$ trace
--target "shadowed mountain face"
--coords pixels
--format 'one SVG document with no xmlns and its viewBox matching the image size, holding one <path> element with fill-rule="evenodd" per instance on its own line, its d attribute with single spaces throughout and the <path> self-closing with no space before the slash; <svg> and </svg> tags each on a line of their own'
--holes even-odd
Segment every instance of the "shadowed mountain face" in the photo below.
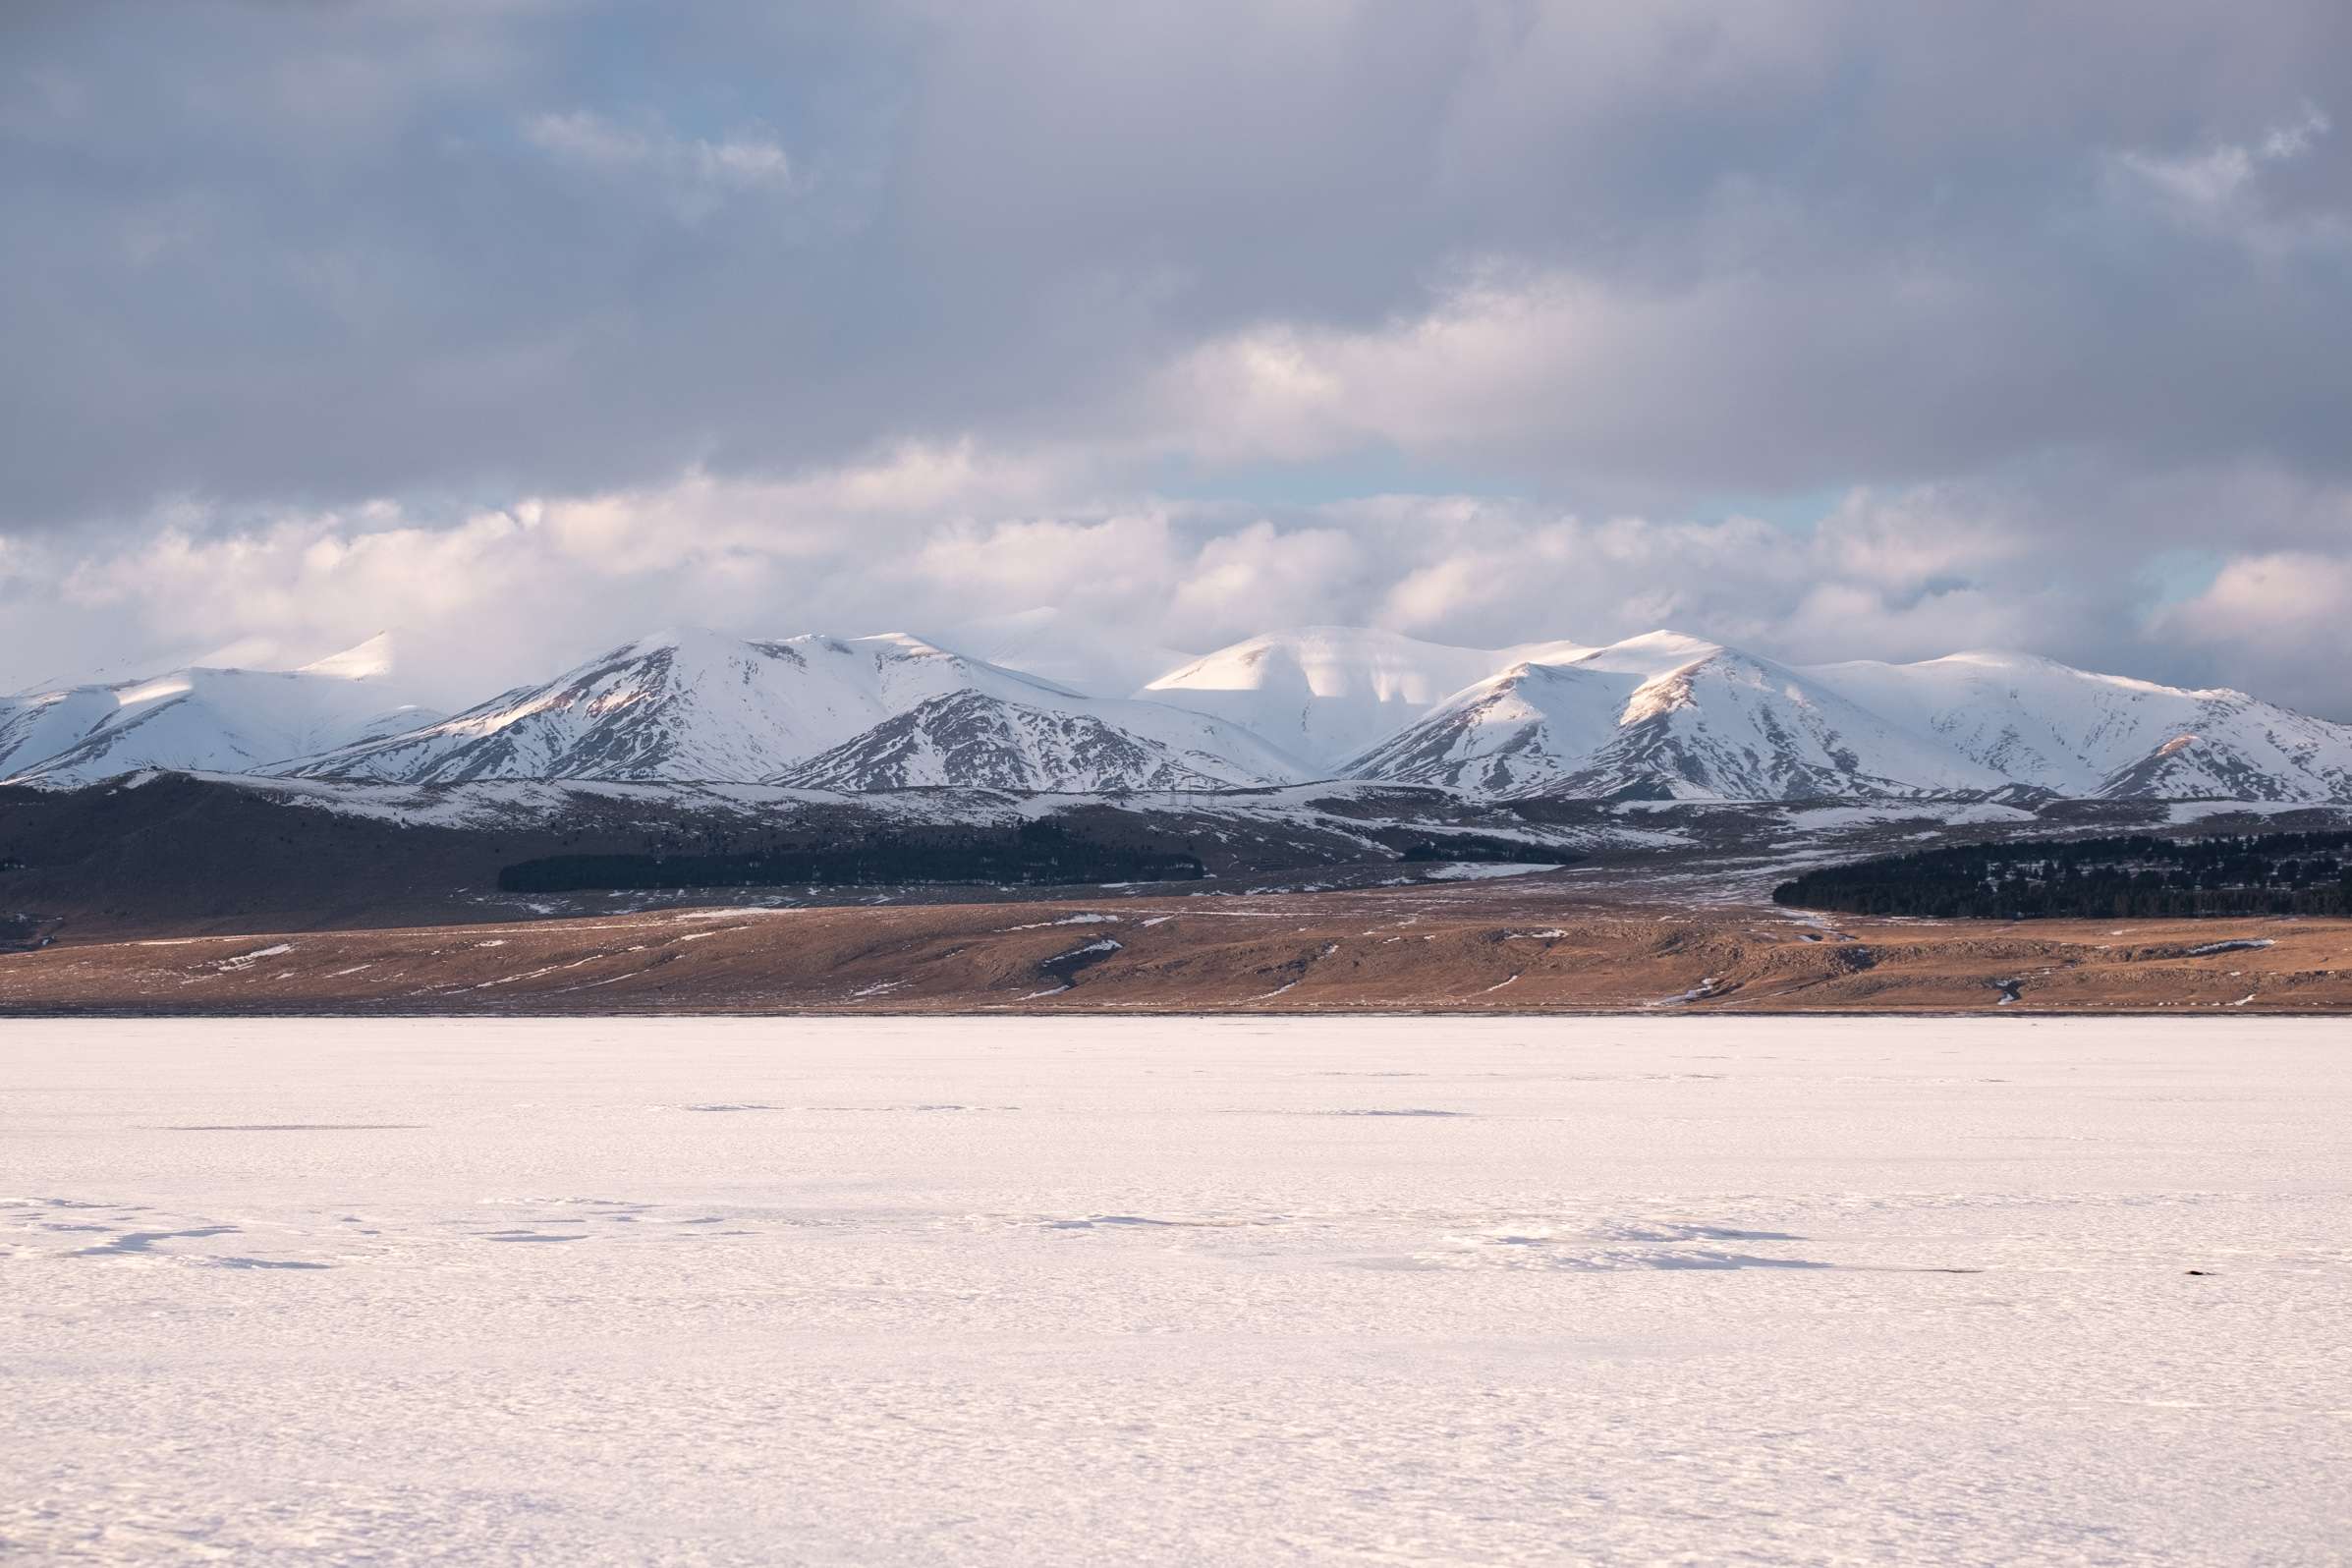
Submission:
<svg viewBox="0 0 2352 1568">
<path fill-rule="evenodd" d="M 1230 751 L 1244 750 L 1216 721 L 1171 711 L 1154 727 L 1182 730 L 1190 718 L 1201 745 L 1189 748 L 1115 727 L 1091 713 L 1051 710 L 966 690 L 930 700 L 779 775 L 775 783 L 811 788 L 860 790 L 954 785 L 1024 790 L 1102 793 L 1141 790 L 1208 790 L 1267 782 L 1267 775 L 1251 773 L 1238 756 L 1220 754 L 1212 744 L 1223 740 Z"/>
<path fill-rule="evenodd" d="M 1489 650 L 1445 647 L 1364 628 L 1312 628 L 1258 637 L 1180 664 L 1128 699 L 1096 696 L 902 634 L 750 641 L 699 630 L 653 635 L 443 719 L 395 706 L 388 650 L 375 644 L 294 672 L 195 670 L 123 686 L 74 688 L 0 700 L 0 776 L 76 786 L 148 767 L 423 785 L 501 780 L 782 784 L 850 792 L 950 786 L 1077 793 L 1242 788 L 1324 778 L 1434 786 L 1482 797 L 1764 801 L 1820 799 L 2231 799 L 2280 803 L 2352 801 L 2352 730 L 2234 692 L 2172 689 L 2017 654 L 1965 653 L 1920 663 L 1792 666 L 1666 631 L 1596 648 L 1564 642 Z M 1135 662 L 1103 655 L 1104 681 Z M 1075 656 L 1054 643 L 1057 669 Z"/>
</svg>

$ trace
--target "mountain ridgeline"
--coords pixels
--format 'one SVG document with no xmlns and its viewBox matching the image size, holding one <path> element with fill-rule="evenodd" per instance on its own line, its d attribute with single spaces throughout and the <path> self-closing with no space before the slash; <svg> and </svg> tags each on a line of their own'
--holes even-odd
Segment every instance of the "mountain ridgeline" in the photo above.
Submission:
<svg viewBox="0 0 2352 1568">
<path fill-rule="evenodd" d="M 1484 649 L 1443 646 L 1363 628 L 1311 628 L 1264 635 L 1181 664 L 1130 693 L 1098 693 L 903 634 L 748 640 L 700 630 L 655 634 L 445 716 L 408 701 L 386 640 L 289 672 L 192 668 L 135 682 L 65 687 L 0 699 L 0 781 L 73 789 L 151 769 L 420 786 L 526 780 L 705 785 L 759 784 L 834 794 L 948 788 L 1097 796 L 1263 790 L 1335 779 L 1416 786 L 1495 801 L 1874 801 L 2230 800 L 2323 805 L 2352 803 L 2352 729 L 2230 691 L 2177 689 L 2014 653 L 1969 652 L 1918 663 L 1795 666 L 1667 631 L 1598 646 L 1561 642 Z M 1106 649 L 1092 668 L 1128 670 L 1136 658 Z M 1057 673 L 1090 664 L 1052 643 Z"/>
</svg>

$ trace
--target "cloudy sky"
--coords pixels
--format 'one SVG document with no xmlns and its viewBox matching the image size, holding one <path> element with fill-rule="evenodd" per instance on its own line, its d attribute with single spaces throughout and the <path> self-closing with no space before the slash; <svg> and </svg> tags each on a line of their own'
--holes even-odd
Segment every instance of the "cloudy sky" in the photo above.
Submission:
<svg viewBox="0 0 2352 1568">
<path fill-rule="evenodd" d="M 1463 3 L 602 3 L 598 0 L 10 0 L 0 28 L 0 688 L 203 654 L 296 660 L 387 628 L 459 698 L 671 623 L 758 632 L 1033 629 L 1194 651 L 1281 624 L 1358 622 L 1473 645 L 1678 628 L 1801 660 L 2013 646 L 2162 680 L 2229 683 L 2343 719 L 2352 716 L 2352 13 L 2340 0 L 2186 4 Z"/>
</svg>

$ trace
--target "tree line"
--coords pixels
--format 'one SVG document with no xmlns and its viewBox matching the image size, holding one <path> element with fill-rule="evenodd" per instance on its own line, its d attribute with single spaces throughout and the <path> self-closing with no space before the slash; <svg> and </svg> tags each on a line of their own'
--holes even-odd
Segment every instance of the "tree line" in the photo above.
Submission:
<svg viewBox="0 0 2352 1568">
<path fill-rule="evenodd" d="M 1808 870 L 1772 892 L 1778 904 L 1855 914 L 1959 918 L 2148 918 L 2267 915 L 2352 915 L 2352 832 L 2162 839 L 2147 835 L 1949 847 Z"/>
<path fill-rule="evenodd" d="M 863 836 L 849 842 L 773 845 L 739 851 L 579 854 L 543 857 L 508 864 L 497 875 L 501 890 L 522 893 L 696 887 L 891 885 L 916 883 L 1038 884 L 1200 879 L 1205 867 L 1190 850 L 1157 845 L 1116 845 L 1080 837 L 1051 822 L 1032 822 L 1004 830 L 969 829 Z"/>
<path fill-rule="evenodd" d="M 1468 833 L 1444 833 L 1409 844 L 1400 854 L 1400 860 L 1415 863 L 1437 862 L 1463 862 L 1574 865 L 1586 858 L 1579 852 L 1553 845 L 1513 838 Z"/>
</svg>

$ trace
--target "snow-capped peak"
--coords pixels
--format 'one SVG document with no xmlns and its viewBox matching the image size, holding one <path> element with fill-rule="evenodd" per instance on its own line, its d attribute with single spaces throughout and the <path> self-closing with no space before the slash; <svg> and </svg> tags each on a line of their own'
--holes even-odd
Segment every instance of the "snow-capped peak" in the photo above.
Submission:
<svg viewBox="0 0 2352 1568">
<path fill-rule="evenodd" d="M 1660 629 L 1586 650 L 1569 659 L 1552 661 L 1574 663 L 1589 669 L 1617 673 L 1650 676 L 1663 675 L 1689 664 L 1727 652 L 1723 645 L 1704 639 Z"/>
<path fill-rule="evenodd" d="M 1540 644 L 1500 649 L 1464 648 L 1425 642 L 1391 632 L 1366 628 L 1311 626 L 1256 636 L 1187 662 L 1150 682 L 1136 695 L 1218 716 L 1247 727 L 1318 768 L 1330 769 L 1470 684 L 1490 677 L 1497 669 L 1530 660 L 1561 662 L 1590 651 L 1575 644 Z"/>
</svg>

